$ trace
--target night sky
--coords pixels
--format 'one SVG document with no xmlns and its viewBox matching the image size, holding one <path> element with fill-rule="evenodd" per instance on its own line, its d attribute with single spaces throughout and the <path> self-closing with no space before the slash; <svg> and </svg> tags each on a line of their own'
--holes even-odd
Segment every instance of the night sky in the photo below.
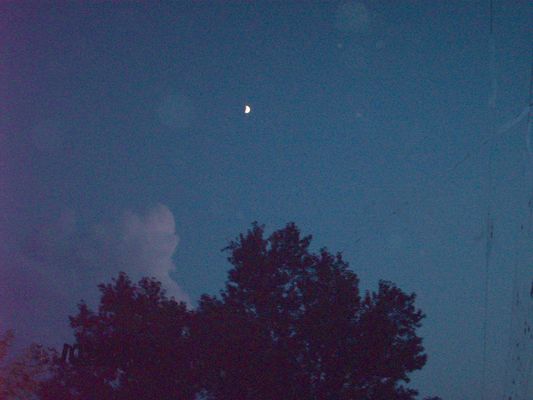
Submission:
<svg viewBox="0 0 533 400">
<path fill-rule="evenodd" d="M 410 1 L 304 2 L 143 2 L 8 2 L 0 6 L 0 332 L 13 327 L 20 345 L 34 341 L 57 345 L 71 339 L 67 319 L 82 298 L 95 305 L 98 283 L 108 281 L 123 269 L 134 279 L 147 275 L 160 279 L 171 294 L 194 306 L 202 293 L 216 294 L 223 286 L 230 266 L 220 250 L 257 220 L 270 232 L 293 220 L 305 234 L 312 234 L 314 250 L 326 245 L 333 252 L 340 251 L 360 278 L 362 290 L 376 289 L 379 278 L 393 281 L 406 291 L 418 293 L 417 303 L 427 315 L 421 332 L 429 359 L 423 370 L 414 374 L 412 384 L 423 395 L 440 395 L 446 400 L 480 399 L 483 364 L 484 320 L 486 324 L 486 400 L 501 399 L 510 373 L 517 368 L 509 358 L 517 325 L 526 312 L 525 301 L 512 308 L 513 288 L 523 291 L 531 269 L 532 243 L 524 233 L 532 189 L 527 112 L 530 80 L 532 8 L 528 1 L 494 1 L 491 37 L 489 1 Z M 491 212 L 494 239 L 487 241 L 487 209 Z M 490 248 L 489 273 L 485 275 L 487 243 Z M 484 300 L 487 277 L 487 309 Z"/>
</svg>

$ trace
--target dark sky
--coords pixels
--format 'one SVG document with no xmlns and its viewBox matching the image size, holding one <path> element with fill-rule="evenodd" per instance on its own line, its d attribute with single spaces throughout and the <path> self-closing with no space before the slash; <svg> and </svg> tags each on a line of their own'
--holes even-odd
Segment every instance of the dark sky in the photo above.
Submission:
<svg viewBox="0 0 533 400">
<path fill-rule="evenodd" d="M 375 289 L 380 278 L 394 281 L 404 290 L 418 293 L 418 304 L 428 316 L 421 331 L 429 357 L 428 365 L 412 379 L 422 395 L 439 394 L 447 400 L 480 399 L 483 365 L 484 325 L 486 321 L 486 400 L 502 399 L 510 374 L 525 368 L 508 361 L 517 327 L 527 313 L 525 300 L 512 309 L 513 286 L 519 292 L 531 271 L 530 256 L 533 245 L 520 225 L 526 226 L 532 171 L 526 145 L 532 10 L 528 1 L 494 1 L 492 38 L 489 1 L 410 1 L 304 2 L 165 2 L 163 6 L 150 2 L 10 2 L 1 6 L 0 169 L 0 329 L 15 328 L 20 342 L 60 343 L 69 339 L 66 318 L 80 299 L 96 300 L 96 285 L 123 270 L 136 279 L 144 275 L 157 276 L 173 295 L 193 305 L 202 293 L 216 293 L 224 284 L 229 265 L 220 249 L 257 219 L 269 232 L 293 221 L 320 246 L 343 252 L 365 289 Z M 486 276 L 487 209 L 494 227 Z M 244 114 L 244 105 L 251 105 L 252 113 Z M 487 277 L 487 308 L 483 297 Z"/>
</svg>

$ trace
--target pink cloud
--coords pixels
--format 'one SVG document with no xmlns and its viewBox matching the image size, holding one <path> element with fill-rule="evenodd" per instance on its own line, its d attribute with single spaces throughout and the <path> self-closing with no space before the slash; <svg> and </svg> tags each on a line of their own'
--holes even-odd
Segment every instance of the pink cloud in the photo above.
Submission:
<svg viewBox="0 0 533 400">
<path fill-rule="evenodd" d="M 172 212 L 166 206 L 159 204 L 142 214 L 127 211 L 114 221 L 105 221 L 93 226 L 86 232 L 78 230 L 76 213 L 72 210 L 64 210 L 53 224 L 36 230 L 20 248 L 9 248 L 5 245 L 1 248 L 0 281 L 0 331 L 13 327 L 23 342 L 36 341 L 47 344 L 59 345 L 69 337 L 68 316 L 76 312 L 76 305 L 82 298 L 93 308 L 100 297 L 96 285 L 103 282 L 108 282 L 121 271 L 125 272 L 135 281 L 144 276 L 154 277 L 160 281 L 170 297 L 190 303 L 188 296 L 170 276 L 176 267 L 172 258 L 179 241 Z"/>
</svg>

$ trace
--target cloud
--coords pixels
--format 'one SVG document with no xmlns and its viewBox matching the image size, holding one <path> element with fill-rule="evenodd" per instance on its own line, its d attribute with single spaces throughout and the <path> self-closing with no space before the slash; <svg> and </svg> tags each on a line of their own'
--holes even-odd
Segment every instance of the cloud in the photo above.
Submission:
<svg viewBox="0 0 533 400">
<path fill-rule="evenodd" d="M 123 216 L 120 226 L 120 236 L 117 245 L 118 251 L 118 264 L 122 265 L 124 271 L 128 272 L 132 277 L 153 276 L 162 282 L 164 288 L 172 295 L 179 299 L 187 301 L 187 296 L 170 276 L 175 267 L 172 257 L 180 239 L 175 232 L 175 223 L 173 214 L 166 206 L 159 204 L 144 215 L 139 215 L 132 212 L 126 212 Z M 112 245 L 116 239 L 111 238 Z"/>
<path fill-rule="evenodd" d="M 174 216 L 167 206 L 160 204 L 142 213 L 126 211 L 114 221 L 104 221 L 94 225 L 84 231 L 78 228 L 79 222 L 76 213 L 69 209 L 63 210 L 57 219 L 46 226 L 36 227 L 21 245 L 11 248 L 4 243 L 0 248 L 0 331 L 9 328 L 15 328 L 19 342 L 27 343 L 34 341 L 58 346 L 70 337 L 67 316 L 75 313 L 77 303 L 83 298 L 91 307 L 95 307 L 99 298 L 99 293 L 96 287 L 99 283 L 108 282 L 121 271 L 126 272 L 135 282 L 144 276 L 154 277 L 161 281 L 169 296 L 190 303 L 188 296 L 170 276 L 175 267 L 172 257 L 179 241 L 175 228 Z"/>
</svg>

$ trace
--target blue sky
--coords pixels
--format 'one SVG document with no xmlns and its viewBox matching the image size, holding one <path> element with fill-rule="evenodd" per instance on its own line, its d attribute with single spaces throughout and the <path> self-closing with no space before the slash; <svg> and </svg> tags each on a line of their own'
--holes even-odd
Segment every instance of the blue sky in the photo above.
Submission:
<svg viewBox="0 0 533 400">
<path fill-rule="evenodd" d="M 0 174 L 2 188 L 0 328 L 16 327 L 20 341 L 60 342 L 69 338 L 64 328 L 79 299 L 96 300 L 96 285 L 124 269 L 134 277 L 152 274 L 163 281 L 171 293 L 193 304 L 202 293 L 216 293 L 224 284 L 229 265 L 220 249 L 257 219 L 271 231 L 292 221 L 314 237 L 314 246 L 343 252 L 365 289 L 375 288 L 379 279 L 392 280 L 405 290 L 418 293 L 418 304 L 427 315 L 422 332 L 430 360 L 424 369 L 414 375 L 413 384 L 423 395 L 438 394 L 447 399 L 469 400 L 480 397 L 481 387 L 487 206 L 492 209 L 494 229 L 488 279 L 486 399 L 500 399 L 506 389 L 504 370 L 517 369 L 506 361 L 511 348 L 513 276 L 516 269 L 519 283 L 532 272 L 528 259 L 531 243 L 519 227 L 527 222 L 527 204 L 532 185 L 526 143 L 531 54 L 531 8 L 526 1 L 493 1 L 495 61 L 490 62 L 489 1 L 414 1 L 298 2 L 110 3 L 2 4 Z M 495 110 L 488 107 L 492 81 L 497 83 Z M 493 189 L 488 187 L 488 153 L 492 153 Z M 509 129 L 491 137 L 491 130 L 512 121 Z M 525 308 L 514 311 L 519 321 Z M 246 103 L 253 111 L 244 115 Z"/>
</svg>

